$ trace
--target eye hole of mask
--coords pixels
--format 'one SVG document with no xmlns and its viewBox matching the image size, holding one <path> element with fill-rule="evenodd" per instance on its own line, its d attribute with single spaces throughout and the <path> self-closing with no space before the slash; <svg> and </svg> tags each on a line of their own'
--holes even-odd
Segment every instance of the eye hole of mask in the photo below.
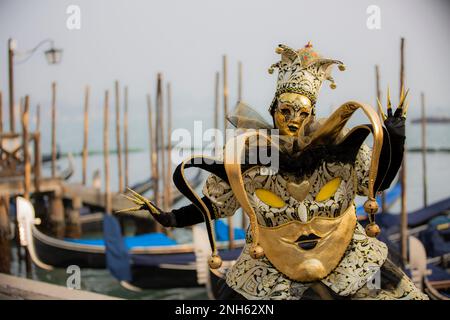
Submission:
<svg viewBox="0 0 450 320">
<path fill-rule="evenodd" d="M 321 202 L 326 200 L 333 196 L 339 187 L 342 179 L 338 177 L 331 180 L 324 185 L 316 196 L 315 201 Z"/>
<path fill-rule="evenodd" d="M 272 192 L 268 190 L 264 189 L 256 189 L 255 192 L 256 196 L 263 202 L 271 207 L 280 208 L 284 207 L 286 204 L 279 196 Z"/>
</svg>

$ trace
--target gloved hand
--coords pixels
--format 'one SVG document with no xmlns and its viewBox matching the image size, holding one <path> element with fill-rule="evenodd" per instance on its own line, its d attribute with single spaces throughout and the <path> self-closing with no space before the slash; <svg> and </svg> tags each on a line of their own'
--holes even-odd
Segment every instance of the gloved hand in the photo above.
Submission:
<svg viewBox="0 0 450 320">
<path fill-rule="evenodd" d="M 129 200 L 137 204 L 137 206 L 116 211 L 116 213 L 131 212 L 143 210 L 147 210 L 156 221 L 165 227 L 176 227 L 176 222 L 175 215 L 170 212 L 164 212 L 149 200 L 136 192 L 128 188 L 132 195 L 133 196 L 122 195 Z"/>
<path fill-rule="evenodd" d="M 397 109 L 393 113 L 391 102 L 389 88 L 387 95 L 387 114 L 384 113 L 383 108 L 380 101 L 377 99 L 379 111 L 384 121 L 385 128 L 382 153 L 380 158 L 386 158 L 387 160 L 386 171 L 380 170 L 382 174 L 377 176 L 376 186 L 376 190 L 383 190 L 388 189 L 391 183 L 394 179 L 401 165 L 403 159 L 405 140 L 405 130 L 406 116 L 409 104 L 406 99 L 409 90 L 405 92 L 402 87 L 400 97 L 400 101 Z"/>
<path fill-rule="evenodd" d="M 405 137 L 405 128 L 406 116 L 409 105 L 409 103 L 405 101 L 409 91 L 408 89 L 405 93 L 402 87 L 400 98 L 400 102 L 397 108 L 393 114 L 392 109 L 389 90 L 388 88 L 387 101 L 387 116 L 384 112 L 380 101 L 377 99 L 379 110 L 383 118 L 384 122 L 386 128 L 389 133 L 390 138 L 400 138 Z"/>
</svg>

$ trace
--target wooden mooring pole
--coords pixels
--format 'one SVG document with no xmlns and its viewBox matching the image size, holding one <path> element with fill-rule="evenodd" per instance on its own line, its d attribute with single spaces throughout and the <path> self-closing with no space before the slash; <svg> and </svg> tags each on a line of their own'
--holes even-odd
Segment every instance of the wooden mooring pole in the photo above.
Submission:
<svg viewBox="0 0 450 320">
<path fill-rule="evenodd" d="M 154 199 L 158 199 L 159 195 L 158 170 L 158 159 L 157 146 L 155 130 L 155 126 L 153 120 L 153 116 L 151 100 L 151 97 L 148 93 L 147 98 L 148 119 L 149 141 L 149 150 L 150 158 L 151 174 L 153 181 L 153 191 Z"/>
<path fill-rule="evenodd" d="M 158 167 L 159 159 L 157 143 L 157 133 L 155 127 L 157 127 L 157 119 L 154 119 L 154 114 L 150 94 L 146 94 L 148 117 L 147 119 L 148 123 L 149 151 L 150 169 L 152 181 L 153 197 L 153 201 L 156 201 L 156 199 L 160 199 L 160 189 L 159 176 L 160 178 Z M 161 232 L 163 228 L 158 224 L 151 220 L 145 219 L 137 219 L 138 223 L 136 225 L 136 234 L 142 234 L 156 231 Z"/>
<path fill-rule="evenodd" d="M 167 198 L 165 197 L 166 181 L 165 179 L 166 175 L 166 135 L 164 121 L 165 121 L 164 108 L 164 100 L 163 85 L 162 74 L 159 74 L 159 89 L 157 93 L 158 95 L 158 106 L 160 121 L 160 139 L 161 161 L 161 174 L 163 186 L 163 190 L 162 194 L 161 204 L 164 210 L 168 210 L 167 205 Z"/>
<path fill-rule="evenodd" d="M 11 133 L 15 133 L 15 107 L 14 84 L 14 40 L 10 38 L 9 40 L 8 38 L 8 72 L 9 94 L 9 113 L 10 127 L 10 131 Z"/>
<path fill-rule="evenodd" d="M 406 151 L 407 149 L 405 145 L 405 153 L 403 159 L 401 170 L 401 183 L 402 187 L 401 192 L 401 223 L 400 227 L 401 235 L 401 256 L 404 263 L 406 264 L 408 259 L 408 250 L 407 246 L 408 240 L 408 228 L 407 205 L 406 184 L 407 178 L 406 165 L 407 153 Z M 404 38 L 401 38 L 400 55 L 400 95 L 404 87 L 405 78 L 404 73 Z"/>
<path fill-rule="evenodd" d="M 120 111 L 119 88 L 119 82 L 115 80 L 115 105 L 116 127 L 115 125 L 116 131 L 116 146 L 117 152 L 118 174 L 118 192 L 121 193 L 123 192 L 123 182 L 122 159 L 121 139 L 120 128 Z"/>
<path fill-rule="evenodd" d="M 65 215 L 63 202 L 62 191 L 60 190 L 55 190 L 52 194 L 50 198 L 50 207 L 49 220 L 50 234 L 58 238 L 63 238 L 65 235 Z"/>
<path fill-rule="evenodd" d="M 50 234 L 58 238 L 63 238 L 65 235 L 65 217 L 63 201 L 62 194 L 62 190 L 55 190 L 50 197 L 50 209 L 48 222 L 49 226 L 49 230 Z M 56 176 L 56 159 L 57 155 L 56 142 L 56 82 L 52 82 L 52 95 L 51 118 L 51 175 L 54 179 Z"/>
<path fill-rule="evenodd" d="M 40 132 L 41 122 L 41 115 L 40 111 L 41 107 L 39 103 L 36 108 L 36 127 L 35 131 Z"/>
<path fill-rule="evenodd" d="M 129 154 L 128 133 L 128 88 L 129 87 L 125 86 L 124 91 L 124 136 L 125 168 L 125 184 L 124 189 L 129 186 Z"/>
<path fill-rule="evenodd" d="M 425 95 L 422 91 L 421 96 L 421 128 L 422 152 L 422 169 L 423 191 L 423 206 L 426 207 L 428 206 L 428 200 L 427 179 L 427 163 L 426 159 L 427 147 L 427 143 L 426 120 L 425 99 Z"/>
<path fill-rule="evenodd" d="M 169 82 L 167 85 L 167 166 L 165 186 L 166 193 L 165 198 L 166 196 L 166 206 L 167 210 L 171 210 L 172 204 L 172 162 L 171 152 L 172 150 L 171 138 L 172 128 L 172 102 L 171 89 L 171 85 Z"/>
<path fill-rule="evenodd" d="M 104 167 L 105 189 L 105 208 L 106 214 L 111 214 L 112 206 L 110 189 L 109 172 L 109 92 L 107 91 L 105 92 L 104 111 L 104 117 L 103 140 L 103 145 Z"/>
<path fill-rule="evenodd" d="M 52 82 L 52 104 L 51 108 L 52 112 L 51 119 L 52 117 L 51 132 L 51 174 L 53 178 L 56 177 L 56 152 L 57 154 L 56 145 L 56 82 Z"/>
<path fill-rule="evenodd" d="M 40 190 L 40 186 L 42 162 L 41 141 L 40 124 L 41 120 L 40 119 L 40 106 L 38 103 L 36 110 L 36 127 L 34 135 L 35 135 L 34 143 L 35 149 L 34 156 L 35 154 L 34 163 L 34 183 L 36 192 L 37 194 Z"/>
<path fill-rule="evenodd" d="M 227 61 L 227 57 L 225 54 L 223 57 L 223 95 L 224 117 L 224 144 L 226 141 L 226 132 L 228 120 L 227 118 L 228 114 L 228 95 L 229 97 L 228 84 Z M 229 249 L 235 248 L 234 247 L 234 235 L 233 222 L 232 217 L 228 216 L 227 219 L 228 227 L 229 245 Z"/>
<path fill-rule="evenodd" d="M 380 79 L 380 77 L 379 66 L 375 64 L 376 87 L 376 96 L 377 100 L 375 104 L 376 106 L 379 100 L 380 102 L 381 100 Z M 383 190 L 381 193 L 381 205 L 382 203 L 381 210 L 382 212 L 386 212 L 386 202 L 385 193 Z M 380 119 L 382 119 L 380 113 Z"/>
<path fill-rule="evenodd" d="M 23 147 L 24 165 L 24 198 L 28 200 L 30 199 L 31 175 L 31 169 L 29 149 L 29 96 L 27 95 L 25 99 L 23 112 L 21 116 L 22 128 Z"/>
<path fill-rule="evenodd" d="M 30 200 L 31 180 L 31 164 L 29 150 L 29 96 L 27 95 L 24 101 L 23 112 L 21 115 L 22 131 L 23 145 L 24 167 L 24 195 L 23 195 L 25 199 Z M 28 276 L 31 274 L 31 260 L 27 249 L 25 251 L 26 272 Z"/>
<path fill-rule="evenodd" d="M 157 122 L 156 126 L 157 130 L 157 150 L 159 155 L 158 160 L 161 164 L 159 177 L 161 177 L 162 187 L 162 192 L 160 192 L 160 196 L 157 201 L 157 205 L 161 207 L 165 210 L 164 192 L 165 188 L 164 184 L 165 180 L 165 170 L 166 166 L 165 159 L 165 142 L 164 119 L 163 96 L 163 85 L 162 74 L 158 72 L 157 79 L 157 94 L 156 98 L 157 102 L 156 104 Z"/>
<path fill-rule="evenodd" d="M 3 194 L 5 195 L 0 195 L 0 273 L 4 273 L 9 274 L 11 266 L 11 250 L 9 237 L 10 237 L 9 209 L 9 195 Z"/>
<path fill-rule="evenodd" d="M 214 127 L 216 130 L 215 143 L 214 156 L 215 158 L 218 154 L 219 144 L 219 135 L 218 137 L 219 129 L 219 118 L 220 98 L 220 92 L 219 94 L 220 86 L 220 73 L 216 71 L 215 78 L 215 83 L 214 94 L 215 98 L 214 103 Z"/>
<path fill-rule="evenodd" d="M 87 184 L 87 170 L 88 150 L 88 146 L 89 124 L 89 116 L 88 118 L 89 110 L 89 103 L 90 87 L 86 86 L 85 90 L 84 103 L 84 118 L 83 139 L 82 162 L 82 184 L 85 185 Z"/>
<path fill-rule="evenodd" d="M 66 217 L 66 227 L 65 229 L 66 233 L 66 237 L 71 238 L 80 238 L 81 236 L 80 210 L 82 206 L 82 201 L 81 197 L 77 196 L 76 196 L 72 198 L 72 206 L 67 208 Z"/>
</svg>

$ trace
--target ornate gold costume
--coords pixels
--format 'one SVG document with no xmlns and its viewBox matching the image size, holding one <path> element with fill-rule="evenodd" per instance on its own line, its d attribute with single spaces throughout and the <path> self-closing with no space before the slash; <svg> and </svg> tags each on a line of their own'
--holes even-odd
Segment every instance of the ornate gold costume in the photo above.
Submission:
<svg viewBox="0 0 450 320">
<path fill-rule="evenodd" d="M 212 254 L 209 264 L 211 268 L 220 268 L 221 260 L 215 244 L 212 220 L 233 215 L 241 207 L 250 220 L 244 250 L 226 275 L 226 284 L 241 296 L 248 299 L 301 299 L 308 290 L 320 283 L 336 296 L 357 299 L 427 299 L 397 267 L 390 267 L 387 246 L 375 238 L 380 231 L 373 218 L 378 208 L 375 197 L 379 187 L 387 188 L 398 170 L 398 161 L 403 156 L 405 100 L 406 95 L 402 94 L 400 105 L 393 116 L 389 101 L 388 115 L 383 117 L 385 128 L 376 112 L 368 105 L 353 101 L 345 103 L 326 119 L 315 119 L 315 105 L 322 82 L 329 79 L 332 89 L 336 87 L 330 68 L 337 64 L 342 72 L 345 68 L 341 61 L 321 58 L 313 49 L 309 42 L 303 49 L 295 50 L 280 44 L 275 52 L 281 54 L 281 60 L 270 67 L 269 72 L 279 69 L 276 93 L 269 110 L 279 134 L 268 134 L 257 129 L 273 129 L 258 113 L 241 102 L 228 120 L 239 129 L 238 134 L 226 143 L 223 156 L 214 167 L 204 186 L 202 200 L 189 186 L 183 176 L 184 166 L 194 166 L 188 160 L 180 164 L 173 176 L 181 177 L 176 186 L 194 203 L 193 212 L 201 212 L 206 223 Z M 270 143 L 281 157 L 279 169 L 268 165 L 246 163 L 246 153 L 253 147 L 261 147 L 260 139 Z M 147 208 L 158 221 L 163 221 L 170 226 L 176 225 L 181 218 L 168 215 L 175 223 L 170 224 L 161 211 L 145 199 L 134 199 L 138 209 Z M 354 200 L 356 195 L 368 197 L 364 207 L 370 221 L 365 230 L 356 220 Z M 392 287 L 370 285 L 376 276 L 389 268 L 398 280 Z M 362 109 L 370 123 L 349 130 L 344 127 L 357 109 Z M 363 142 L 371 132 L 373 136 L 373 144 L 371 149 Z M 393 148 L 394 141 L 401 145 L 401 152 L 395 155 Z M 386 158 L 381 161 L 382 153 Z"/>
</svg>

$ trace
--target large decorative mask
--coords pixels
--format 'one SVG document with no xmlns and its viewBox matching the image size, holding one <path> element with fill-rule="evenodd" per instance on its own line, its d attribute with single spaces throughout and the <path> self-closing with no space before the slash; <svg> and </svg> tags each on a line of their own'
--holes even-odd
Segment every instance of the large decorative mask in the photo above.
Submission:
<svg viewBox="0 0 450 320">
<path fill-rule="evenodd" d="M 318 217 L 314 217 L 311 221 L 305 222 L 301 222 L 297 220 L 286 223 L 277 227 L 269 227 L 259 226 L 260 240 L 260 244 L 270 262 L 281 272 L 294 281 L 309 282 L 321 279 L 327 276 L 338 264 L 342 258 L 352 238 L 356 223 L 356 218 L 354 206 L 352 204 L 343 214 L 336 218 Z"/>
</svg>

